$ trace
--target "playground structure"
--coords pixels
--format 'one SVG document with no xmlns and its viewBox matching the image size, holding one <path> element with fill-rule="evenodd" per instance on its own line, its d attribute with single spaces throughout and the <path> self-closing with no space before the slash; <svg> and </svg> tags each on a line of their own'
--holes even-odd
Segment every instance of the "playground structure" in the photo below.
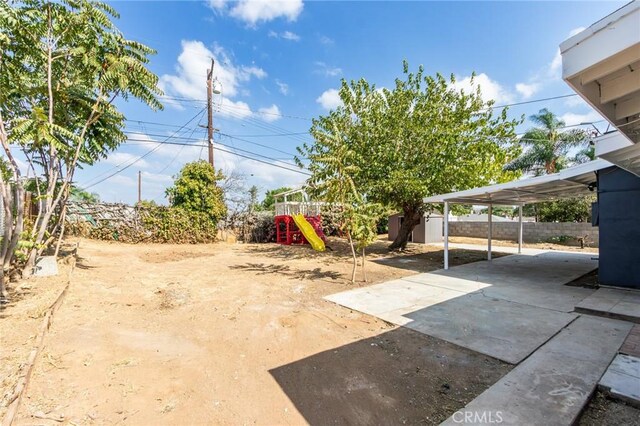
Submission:
<svg viewBox="0 0 640 426">
<path fill-rule="evenodd" d="M 325 204 L 321 202 L 310 201 L 309 197 L 303 189 L 296 189 L 274 195 L 275 203 L 275 211 L 276 243 L 288 245 L 297 244 L 310 244 L 314 250 L 320 251 L 324 251 L 326 238 L 322 229 L 321 207 Z"/>
</svg>

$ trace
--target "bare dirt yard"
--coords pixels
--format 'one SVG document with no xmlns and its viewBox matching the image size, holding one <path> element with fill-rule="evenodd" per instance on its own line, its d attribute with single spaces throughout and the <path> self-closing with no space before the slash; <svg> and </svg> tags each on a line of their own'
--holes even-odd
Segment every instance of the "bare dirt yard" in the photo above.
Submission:
<svg viewBox="0 0 640 426">
<path fill-rule="evenodd" d="M 19 411 L 15 424 L 345 424 L 435 424 L 445 419 L 507 373 L 511 366 L 483 355 L 378 320 L 322 300 L 325 295 L 350 289 L 350 255 L 343 241 L 331 240 L 332 251 L 317 254 L 307 246 L 286 247 L 273 244 L 153 245 L 131 245 L 81 240 L 77 262 L 65 300 L 55 315 Z M 12 290 L 13 302 L 0 313 L 2 393 L 5 404 L 31 348 L 44 312 L 67 281 L 64 269 L 57 278 L 29 280 Z M 414 244 L 403 254 L 388 254 L 386 240 L 375 243 L 367 266 L 370 284 L 442 267 L 442 250 Z M 485 255 L 481 252 L 453 250 L 451 265 L 479 260 Z"/>
</svg>

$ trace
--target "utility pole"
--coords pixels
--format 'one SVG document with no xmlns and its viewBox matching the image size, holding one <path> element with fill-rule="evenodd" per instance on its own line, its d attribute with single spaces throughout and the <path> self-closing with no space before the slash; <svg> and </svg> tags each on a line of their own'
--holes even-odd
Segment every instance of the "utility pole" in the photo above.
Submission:
<svg viewBox="0 0 640 426">
<path fill-rule="evenodd" d="M 139 171 L 138 176 L 138 204 L 142 203 L 141 202 L 141 185 L 142 181 L 141 176 L 141 171 Z"/>
<path fill-rule="evenodd" d="M 213 107 L 212 103 L 213 91 L 213 76 L 214 60 L 212 57 L 211 62 L 211 67 L 208 71 L 207 76 L 207 96 L 208 118 L 208 123 L 207 127 L 208 131 L 208 157 L 210 165 L 214 168 L 214 160 L 213 137 L 214 128 L 213 125 Z"/>
</svg>

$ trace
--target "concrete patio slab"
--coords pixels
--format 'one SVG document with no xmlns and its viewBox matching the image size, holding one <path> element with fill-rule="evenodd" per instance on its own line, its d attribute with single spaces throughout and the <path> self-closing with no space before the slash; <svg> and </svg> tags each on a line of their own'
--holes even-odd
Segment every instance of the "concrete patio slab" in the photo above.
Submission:
<svg viewBox="0 0 640 426">
<path fill-rule="evenodd" d="M 606 391 L 613 397 L 621 400 L 637 407 L 640 407 L 640 358 L 622 354 L 618 354 L 610 365 L 599 383 L 599 387 Z"/>
<path fill-rule="evenodd" d="M 486 424 L 486 417 L 491 416 L 495 419 L 499 416 L 502 425 L 568 425 L 573 424 L 605 370 L 610 363 L 631 328 L 632 323 L 609 319 L 581 316 L 500 380 L 443 423 L 443 425 L 460 425 L 460 419 L 466 417 L 470 420 L 464 424 Z"/>
<path fill-rule="evenodd" d="M 480 293 L 472 293 L 411 312 L 402 315 L 411 320 L 405 324 L 406 327 L 422 333 L 442 339 L 513 364 L 520 362 L 565 326 L 577 317 L 577 315 L 539 308 L 485 296 Z M 386 319 L 383 313 L 380 318 Z"/>
<path fill-rule="evenodd" d="M 327 300 L 380 318 L 497 358 L 510 363 L 518 363 L 577 317 L 572 311 L 575 305 L 596 290 L 562 285 L 590 271 L 596 266 L 588 254 L 538 252 L 532 255 L 517 255 L 463 265 L 449 269 L 420 274 L 376 285 L 327 296 Z"/>
<path fill-rule="evenodd" d="M 625 320 L 637 323 L 640 323 L 640 291 L 624 289 L 604 288 L 600 288 L 587 298 L 578 303 L 575 308 L 576 311 L 596 315 Z"/>
</svg>

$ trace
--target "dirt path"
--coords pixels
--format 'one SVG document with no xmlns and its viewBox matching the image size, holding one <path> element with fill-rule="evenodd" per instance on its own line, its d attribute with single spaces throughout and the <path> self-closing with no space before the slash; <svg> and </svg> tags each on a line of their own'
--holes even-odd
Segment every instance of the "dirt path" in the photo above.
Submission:
<svg viewBox="0 0 640 426">
<path fill-rule="evenodd" d="M 228 244 L 186 246 L 113 244 L 84 240 L 80 244 L 78 263 L 67 298 L 57 314 L 18 417 L 17 424 L 278 424 L 437 424 L 503 376 L 511 368 L 497 360 L 385 323 L 324 301 L 322 296 L 353 287 L 347 280 L 351 263 L 342 242 L 333 241 L 334 252 L 314 253 L 307 247 Z M 433 269 L 441 266 L 442 252 L 425 246 L 412 246 L 408 253 L 390 258 L 382 242 L 374 247 L 372 258 L 387 258 L 367 265 L 371 281 L 376 282 Z M 457 264 L 482 258 L 482 253 L 457 251 L 453 259 Z"/>
</svg>

